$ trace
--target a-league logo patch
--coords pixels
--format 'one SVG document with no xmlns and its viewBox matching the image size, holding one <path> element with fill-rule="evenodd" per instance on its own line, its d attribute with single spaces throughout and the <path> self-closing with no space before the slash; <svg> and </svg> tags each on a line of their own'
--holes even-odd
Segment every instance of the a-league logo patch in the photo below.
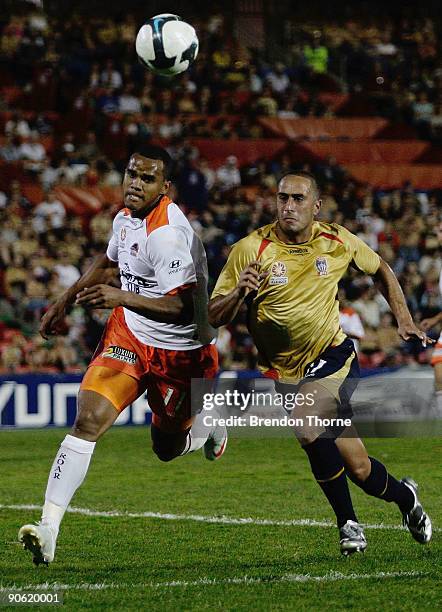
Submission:
<svg viewBox="0 0 442 612">
<path fill-rule="evenodd" d="M 126 229 L 123 227 L 121 230 L 120 234 L 120 238 L 122 242 L 124 242 L 126 238 Z"/>
<path fill-rule="evenodd" d="M 110 345 L 100 356 L 103 357 L 114 359 L 133 365 L 135 364 L 137 359 L 137 355 L 133 352 L 129 350 L 115 345 Z"/>
<path fill-rule="evenodd" d="M 271 276 L 269 282 L 270 285 L 280 285 L 288 283 L 287 271 L 287 267 L 283 262 L 279 261 L 275 261 L 272 265 L 271 270 Z"/>
<path fill-rule="evenodd" d="M 315 265 L 318 273 L 318 275 L 323 276 L 328 274 L 328 263 L 326 258 L 324 257 L 317 257 L 315 261 Z"/>
</svg>

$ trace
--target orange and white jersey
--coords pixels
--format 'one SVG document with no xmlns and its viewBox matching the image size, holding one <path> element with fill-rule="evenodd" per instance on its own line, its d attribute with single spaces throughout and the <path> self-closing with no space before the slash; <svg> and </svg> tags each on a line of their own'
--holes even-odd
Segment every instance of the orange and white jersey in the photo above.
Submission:
<svg viewBox="0 0 442 612">
<path fill-rule="evenodd" d="M 359 314 L 351 307 L 342 307 L 339 311 L 339 315 L 340 325 L 344 333 L 353 339 L 357 352 L 359 349 L 359 341 L 364 337 L 365 333 Z"/>
<path fill-rule="evenodd" d="M 117 214 L 113 223 L 113 233 L 108 246 L 107 255 L 110 260 L 118 262 L 122 289 L 150 298 L 156 298 L 177 292 L 184 286 L 195 285 L 193 296 L 194 306 L 194 319 L 192 323 L 184 325 L 156 321 L 124 308 L 124 315 L 127 326 L 137 339 L 147 345 L 173 350 L 191 350 L 210 343 L 215 339 L 215 330 L 208 324 L 207 307 L 208 300 L 207 287 L 208 271 L 205 251 L 202 244 L 179 207 L 165 195 L 159 203 L 144 219 L 132 218 L 128 209 L 124 209 Z"/>
<path fill-rule="evenodd" d="M 437 364 L 442 363 L 442 332 L 441 332 L 437 342 L 434 346 L 433 352 L 432 354 L 431 363 L 433 366 Z M 439 288 L 440 294 L 442 297 L 442 268 L 441 270 L 439 280 Z"/>
</svg>

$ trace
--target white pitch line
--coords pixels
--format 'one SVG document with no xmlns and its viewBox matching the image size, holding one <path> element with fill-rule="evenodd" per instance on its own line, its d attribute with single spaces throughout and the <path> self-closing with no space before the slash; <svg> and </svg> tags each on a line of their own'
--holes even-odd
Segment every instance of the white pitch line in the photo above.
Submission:
<svg viewBox="0 0 442 612">
<path fill-rule="evenodd" d="M 200 586 L 250 584 L 284 582 L 294 583 L 299 582 L 332 582 L 344 580 L 370 580 L 377 579 L 381 580 L 399 578 L 421 578 L 429 574 L 413 571 L 396 572 L 380 572 L 368 574 L 344 574 L 340 572 L 330 572 L 321 576 L 306 574 L 284 574 L 280 576 L 259 577 L 247 576 L 224 578 L 213 578 L 205 577 L 191 581 L 178 580 L 174 581 L 135 583 L 89 583 L 67 584 L 55 582 L 47 582 L 39 584 L 0 586 L 0 592 L 13 591 L 40 590 L 44 591 L 55 590 L 88 590 L 125 589 L 152 589 L 178 587 L 189 587 Z"/>
<path fill-rule="evenodd" d="M 301 519 L 283 520 L 265 519 L 249 517 L 241 518 L 225 516 L 212 516 L 162 513 L 147 511 L 146 512 L 112 511 L 101 511 L 84 508 L 79 508 L 68 506 L 67 513 L 77 514 L 94 517 L 127 518 L 150 518 L 175 521 L 190 521 L 214 524 L 239 525 L 282 526 L 305 526 L 329 528 L 331 527 L 336 528 L 336 523 L 329 521 L 320 521 L 313 519 Z M 0 504 L 0 510 L 4 509 L 15 510 L 42 510 L 41 506 L 33 504 L 12 505 Z M 379 523 L 381 524 L 363 524 L 364 528 L 382 530 L 405 530 L 404 526 Z M 433 532 L 437 532 L 442 531 L 442 528 L 433 528 Z"/>
</svg>

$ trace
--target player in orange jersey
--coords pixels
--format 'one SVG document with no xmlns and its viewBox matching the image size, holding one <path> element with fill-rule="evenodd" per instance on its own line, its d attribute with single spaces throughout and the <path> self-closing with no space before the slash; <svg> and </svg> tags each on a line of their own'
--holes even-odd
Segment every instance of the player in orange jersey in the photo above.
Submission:
<svg viewBox="0 0 442 612">
<path fill-rule="evenodd" d="M 190 395 L 191 377 L 214 378 L 218 365 L 214 331 L 207 321 L 207 263 L 203 246 L 180 209 L 167 196 L 170 184 L 168 177 L 170 158 L 165 150 L 151 146 L 132 155 L 126 169 L 123 186 L 125 208 L 116 215 L 107 252 L 97 258 L 89 270 L 52 305 L 41 321 L 40 333 L 46 337 L 59 331 L 68 308 L 74 303 L 89 308 L 112 308 L 103 336 L 83 379 L 78 398 L 78 413 L 70 435 L 64 439 L 50 471 L 41 521 L 38 525 L 24 525 L 19 532 L 19 539 L 32 553 L 35 564 L 52 562 L 61 519 L 76 490 L 84 480 L 96 442 L 110 427 L 124 408 L 146 391 L 153 414 L 151 433 L 154 452 L 164 462 L 203 447 L 207 458 L 213 460 L 222 456 L 228 436 L 223 426 L 206 427 L 202 415 L 191 414 Z M 106 284 L 107 272 L 119 268 L 121 289 Z"/>
</svg>

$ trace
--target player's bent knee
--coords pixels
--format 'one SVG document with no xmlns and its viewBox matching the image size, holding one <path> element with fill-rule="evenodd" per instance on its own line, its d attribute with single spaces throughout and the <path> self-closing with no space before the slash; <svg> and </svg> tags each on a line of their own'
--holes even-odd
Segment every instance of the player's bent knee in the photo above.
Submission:
<svg viewBox="0 0 442 612">
<path fill-rule="evenodd" d="M 152 445 L 153 450 L 156 455 L 160 461 L 165 462 L 169 462 L 171 461 L 180 455 L 181 454 L 175 450 L 177 449 L 163 448 L 159 448 L 154 445 Z"/>
<path fill-rule="evenodd" d="M 96 441 L 99 437 L 101 428 L 100 423 L 94 416 L 90 410 L 81 410 L 77 416 L 73 426 L 73 433 L 77 436 L 90 441 Z"/>
<path fill-rule="evenodd" d="M 118 412 L 112 404 L 105 398 L 97 393 L 89 391 L 80 391 L 78 399 L 78 412 L 71 432 L 76 436 L 89 441 L 96 441 L 111 426 L 118 416 Z"/>
<path fill-rule="evenodd" d="M 187 439 L 187 431 L 181 431 L 174 433 L 163 432 L 159 427 L 152 423 L 151 428 L 152 449 L 159 459 L 164 462 L 168 462 L 181 455 L 185 447 Z"/>
<path fill-rule="evenodd" d="M 312 430 L 296 429 L 295 427 L 295 434 L 301 446 L 303 447 L 314 442 L 322 433 L 317 431 Z"/>
<path fill-rule="evenodd" d="M 370 474 L 371 468 L 371 463 L 368 458 L 365 460 L 349 465 L 347 469 L 351 473 L 352 478 L 360 482 L 364 482 Z"/>
</svg>

